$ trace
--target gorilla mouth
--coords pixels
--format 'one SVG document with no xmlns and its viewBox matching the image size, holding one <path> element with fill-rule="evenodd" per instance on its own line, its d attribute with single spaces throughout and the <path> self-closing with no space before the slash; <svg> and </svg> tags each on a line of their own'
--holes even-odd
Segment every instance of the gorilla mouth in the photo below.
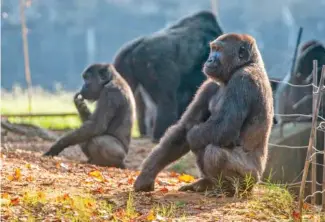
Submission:
<svg viewBox="0 0 325 222">
<path fill-rule="evenodd" d="M 214 67 L 204 65 L 203 71 L 206 75 L 214 77 L 212 76 L 215 76 L 216 72 L 216 68 Z"/>
</svg>

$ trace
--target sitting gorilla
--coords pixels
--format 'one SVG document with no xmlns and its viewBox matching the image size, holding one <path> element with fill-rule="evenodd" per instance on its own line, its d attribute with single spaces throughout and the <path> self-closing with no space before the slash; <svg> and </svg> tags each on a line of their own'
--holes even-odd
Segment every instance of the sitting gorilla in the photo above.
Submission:
<svg viewBox="0 0 325 222">
<path fill-rule="evenodd" d="M 82 89 L 74 96 L 74 102 L 81 118 L 83 123 L 81 127 L 77 129 L 67 133 L 57 140 L 52 146 L 49 151 L 44 154 L 46 156 L 52 156 L 57 155 L 67 147 L 72 145 L 79 144 L 83 152 L 89 158 L 88 163 L 104 166 L 109 166 L 121 168 L 125 168 L 124 161 L 125 157 L 128 153 L 131 136 L 131 131 L 135 115 L 135 104 L 132 92 L 126 81 L 122 78 L 112 65 L 108 64 L 93 64 L 86 68 L 82 75 L 84 82 Z M 92 115 L 83 100 L 83 98 L 92 101 L 97 101 L 97 107 Z"/>
<path fill-rule="evenodd" d="M 256 182 L 260 180 L 265 169 L 268 153 L 268 144 L 274 117 L 272 89 L 264 64 L 255 40 L 251 35 L 225 34 L 220 36 L 210 44 L 211 49 L 209 57 L 204 66 L 203 72 L 209 77 L 198 90 L 194 98 L 178 122 L 168 129 L 160 142 L 143 163 L 141 172 L 134 184 L 135 191 L 150 191 L 154 190 L 155 177 L 169 164 L 183 156 L 191 150 L 196 156 L 202 178 L 192 184 L 181 187 L 182 191 L 190 190 L 198 192 L 217 188 L 221 188 L 223 193 L 231 196 L 238 192 L 250 192 Z M 217 183 L 221 178 L 222 184 Z"/>
</svg>

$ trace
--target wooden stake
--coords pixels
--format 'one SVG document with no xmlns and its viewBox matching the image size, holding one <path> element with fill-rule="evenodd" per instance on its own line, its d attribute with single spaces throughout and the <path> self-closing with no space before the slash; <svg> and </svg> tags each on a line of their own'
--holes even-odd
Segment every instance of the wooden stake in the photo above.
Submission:
<svg viewBox="0 0 325 222">
<path fill-rule="evenodd" d="M 214 14 L 217 15 L 217 11 L 218 7 L 217 8 L 218 3 L 217 5 L 217 0 L 211 0 L 211 9 Z"/>
<path fill-rule="evenodd" d="M 295 68 L 296 66 L 297 54 L 301 39 L 302 35 L 303 29 L 304 28 L 300 27 L 298 32 L 296 44 L 293 57 L 292 60 L 291 68 L 290 72 L 291 76 L 294 74 Z"/>
<path fill-rule="evenodd" d="M 324 82 L 325 70 L 325 66 L 323 66 L 322 72 L 317 94 L 316 103 L 316 108 L 314 113 L 313 111 L 313 114 L 311 130 L 309 141 L 309 145 L 308 145 L 306 158 L 303 173 L 299 195 L 299 205 L 300 221 L 302 221 L 302 211 L 304 199 L 304 193 L 306 181 L 308 173 L 308 170 L 310 162 L 310 158 L 312 154 L 313 145 L 315 134 L 317 121 L 319 109 L 319 107 L 323 91 L 321 89 L 323 88 Z"/>
<path fill-rule="evenodd" d="M 316 158 L 315 149 L 312 149 L 312 154 L 313 156 L 311 162 L 312 160 L 311 179 L 312 183 L 311 184 L 311 192 L 312 194 L 316 192 L 316 184 L 317 176 L 316 178 L 317 173 Z M 318 68 L 317 70 L 318 65 L 318 61 L 317 60 L 313 60 L 313 85 L 316 86 L 317 86 L 318 72 L 317 74 Z M 316 91 L 318 90 L 314 90 L 314 87 L 312 87 L 313 97 L 313 109 L 312 107 L 313 113 L 319 108 L 315 106 L 317 105 L 316 100 L 316 99 L 318 95 L 316 95 Z M 316 201 L 316 196 L 312 196 L 311 199 L 311 204 L 315 205 Z M 317 141 L 317 133 L 315 133 L 314 137 L 314 141 L 313 143 L 316 147 Z M 317 113 L 316 120 L 318 119 L 318 115 Z M 321 98 L 320 96 L 320 100 L 321 102 Z M 320 90 L 319 91 L 321 94 Z"/>
<path fill-rule="evenodd" d="M 323 153 L 323 177 L 322 190 L 325 190 L 325 153 Z M 325 211 L 325 192 L 323 192 L 322 195 L 322 210 Z M 323 152 L 325 151 L 325 133 L 323 132 L 324 133 L 324 137 Z M 321 107 L 325 106 L 324 105 L 323 96 L 322 97 L 322 105 Z M 324 68 L 325 70 L 324 66 L 325 68 L 325 65 L 323 65 L 323 70 Z"/>
<path fill-rule="evenodd" d="M 32 109 L 32 83 L 30 70 L 29 57 L 28 46 L 27 31 L 25 15 L 24 8 L 25 10 L 25 0 L 20 0 L 20 7 L 21 27 L 22 33 L 23 47 L 24 59 L 25 73 L 25 77 L 28 89 L 28 112 L 31 113 Z"/>
</svg>

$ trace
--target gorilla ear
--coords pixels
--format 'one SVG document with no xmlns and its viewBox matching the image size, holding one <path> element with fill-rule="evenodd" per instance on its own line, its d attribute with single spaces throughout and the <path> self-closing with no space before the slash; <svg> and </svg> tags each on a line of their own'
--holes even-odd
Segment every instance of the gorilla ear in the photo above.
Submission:
<svg viewBox="0 0 325 222">
<path fill-rule="evenodd" d="M 246 46 L 242 45 L 243 46 L 240 46 L 238 53 L 239 58 L 243 60 L 247 60 L 248 59 L 250 55 L 249 54 L 248 48 Z"/>
</svg>

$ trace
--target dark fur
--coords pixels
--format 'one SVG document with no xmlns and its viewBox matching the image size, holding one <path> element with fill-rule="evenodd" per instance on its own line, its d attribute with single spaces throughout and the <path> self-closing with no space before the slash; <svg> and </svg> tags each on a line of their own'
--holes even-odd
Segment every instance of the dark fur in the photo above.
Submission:
<svg viewBox="0 0 325 222">
<path fill-rule="evenodd" d="M 248 191 L 252 189 L 242 182 L 247 174 L 251 175 L 255 184 L 264 172 L 268 152 L 267 145 L 271 130 L 273 117 L 273 102 L 271 86 L 260 54 L 254 39 L 247 35 L 227 34 L 221 36 L 211 43 L 211 49 L 220 52 L 220 56 L 213 67 L 208 65 L 213 61 L 210 57 L 205 64 L 204 72 L 209 78 L 198 90 L 193 100 L 179 121 L 168 130 L 157 146 L 143 163 L 141 172 L 134 184 L 135 191 L 150 191 L 154 189 L 154 180 L 158 173 L 165 167 L 191 150 L 197 157 L 197 163 L 202 175 L 201 179 L 194 183 L 183 187 L 179 190 L 205 191 L 203 190 L 215 188 L 214 180 L 220 176 L 224 182 L 222 186 L 230 195 L 234 194 L 231 178 L 238 179 L 242 188 Z M 236 146 L 231 149 L 224 147 L 234 142 Z M 246 50 L 239 52 L 241 46 Z M 238 59 L 240 54 L 242 58 Z"/>
<path fill-rule="evenodd" d="M 207 59 L 209 52 L 208 43 L 222 33 L 214 15 L 208 11 L 202 11 L 186 17 L 172 25 L 148 36 L 141 37 L 130 42 L 123 46 L 116 56 L 114 62 L 116 68 L 131 86 L 133 93 L 140 84 L 147 91 L 156 105 L 157 113 L 154 123 L 153 135 L 152 137 L 154 142 L 158 141 L 169 126 L 175 123 L 190 102 L 198 87 L 206 79 L 201 70 L 203 63 Z M 136 97 L 136 103 L 138 107 L 138 118 L 141 134 L 145 134 L 144 117 L 145 108 L 141 99 L 141 94 Z"/>
<path fill-rule="evenodd" d="M 133 124 L 135 104 L 132 92 L 127 83 L 119 74 L 111 64 L 94 64 L 86 68 L 83 73 L 83 77 L 85 82 L 80 92 L 75 95 L 74 102 L 83 123 L 81 127 L 75 130 L 69 132 L 64 135 L 52 146 L 48 152 L 43 155 L 48 156 L 52 156 L 57 155 L 67 147 L 76 144 L 80 144 L 82 150 L 89 159 L 88 162 L 94 164 L 105 166 L 111 166 L 125 168 L 124 163 L 124 159 L 128 151 L 131 138 L 131 129 Z M 93 115 L 88 109 L 83 99 L 97 101 L 97 105 Z"/>
<path fill-rule="evenodd" d="M 318 60 L 318 78 L 317 85 L 320 79 L 321 73 L 321 69 L 322 65 L 325 65 L 325 47 L 320 43 L 315 41 L 311 41 L 304 44 L 301 48 L 301 52 L 298 56 L 297 62 L 295 66 L 295 70 L 293 74 L 286 77 L 285 82 L 281 83 L 276 93 L 276 97 L 277 103 L 276 107 L 277 113 L 282 114 L 303 114 L 310 115 L 312 112 L 312 86 L 306 87 L 296 87 L 288 85 L 286 82 L 297 85 L 305 85 L 309 84 L 313 82 L 312 72 L 313 66 L 313 60 Z M 279 122 L 283 123 L 293 121 L 311 121 L 311 118 L 305 119 L 307 118 L 287 117 L 283 117 L 279 116 L 278 118 Z M 320 115 L 325 112 L 323 104 L 320 111 Z"/>
</svg>

